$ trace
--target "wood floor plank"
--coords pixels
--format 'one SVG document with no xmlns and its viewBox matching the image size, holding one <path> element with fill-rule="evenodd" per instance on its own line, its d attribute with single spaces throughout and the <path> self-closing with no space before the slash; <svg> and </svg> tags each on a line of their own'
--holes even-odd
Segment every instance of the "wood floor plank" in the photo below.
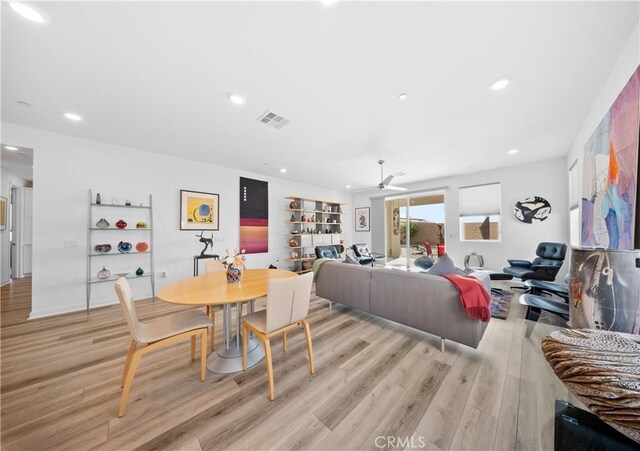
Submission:
<svg viewBox="0 0 640 451">
<path fill-rule="evenodd" d="M 497 426 L 497 419 L 491 415 L 489 415 L 473 406 L 468 405 L 463 414 L 458 426 L 450 447 L 452 450 L 475 450 L 484 451 L 493 449 L 494 440 Z"/>
<path fill-rule="evenodd" d="M 443 449 L 448 449 L 455 434 L 456 429 L 466 405 L 479 367 L 483 359 L 483 353 L 474 350 L 462 349 L 459 357 L 453 364 L 447 377 L 443 382 L 420 422 L 416 428 L 416 432 L 422 435 L 435 445 Z"/>
<path fill-rule="evenodd" d="M 490 337 L 487 346 L 491 347 L 491 352 L 486 352 L 475 379 L 469 398 L 468 403 L 491 415 L 497 420 L 500 412 L 500 407 L 502 400 L 503 390 L 511 345 L 511 333 L 501 328 L 496 328 Z"/>
<path fill-rule="evenodd" d="M 517 443 L 518 406 L 520 391 L 520 382 L 518 378 L 508 375 L 505 383 L 504 396 L 512 402 L 502 402 L 500 415 L 498 420 L 496 438 L 493 446 L 496 451 L 510 451 L 516 449 Z"/>
<path fill-rule="evenodd" d="M 313 415 L 308 415 L 294 427 L 292 427 L 290 432 L 284 435 L 281 440 L 277 442 L 270 450 L 295 449 L 303 450 L 308 449 L 317 449 L 320 441 L 331 432 L 328 428 Z"/>
<path fill-rule="evenodd" d="M 397 345 L 389 349 L 389 352 L 381 356 L 372 364 L 368 365 L 369 371 L 363 371 L 338 393 L 326 401 L 318 408 L 313 412 L 316 417 L 326 425 L 329 429 L 333 430 L 364 398 L 393 368 L 397 363 L 401 361 L 410 350 L 416 345 L 417 341 L 411 337 L 407 337 L 398 341 Z"/>
<path fill-rule="evenodd" d="M 119 305 L 47 318 L 28 321 L 31 291 L 29 279 L 20 279 L 0 289 L 0 350 L 2 357 L 0 388 L 0 439 L 4 450 L 77 449 L 123 450 L 134 449 L 198 450 L 209 449 L 373 449 L 376 434 L 403 436 L 382 447 L 420 449 L 478 449 L 485 447 L 531 449 L 546 444 L 538 426 L 548 435 L 550 397 L 560 394 L 552 376 L 536 377 L 525 372 L 534 370 L 521 354 L 537 351 L 523 337 L 523 310 L 514 299 L 507 321 L 492 319 L 477 350 L 447 341 L 445 353 L 440 351 L 439 338 L 338 304 L 330 311 L 326 300 L 312 295 L 309 312 L 317 372 L 310 376 L 303 333 L 290 332 L 287 353 L 282 352 L 280 338 L 273 339 L 276 400 L 268 401 L 265 369 L 263 362 L 244 372 L 228 375 L 208 372 L 206 382 L 199 381 L 199 360 L 190 362 L 188 341 L 145 355 L 136 373 L 125 417 L 117 418 L 121 374 L 130 336 Z M 138 316 L 143 322 L 185 309 L 179 306 L 144 300 L 135 302 Z M 221 343 L 222 315 L 216 315 L 217 342 Z M 519 409 L 517 398 L 522 392 L 529 409 Z M 257 310 L 265 308 L 265 298 L 256 301 Z"/>
<path fill-rule="evenodd" d="M 370 449 L 375 443 L 376 438 L 381 436 L 405 438 L 413 436 L 415 430 L 442 383 L 451 369 L 449 365 L 434 359 L 425 359 L 421 361 L 415 361 L 416 370 L 412 377 L 414 383 L 408 384 L 397 402 L 388 410 L 387 414 L 370 434 L 367 440 L 361 444 L 360 449 Z M 398 444 L 385 446 L 381 448 L 403 449 L 405 445 Z"/>
<path fill-rule="evenodd" d="M 329 430 L 330 432 L 318 445 L 318 449 L 329 450 L 358 449 L 367 439 L 372 431 L 382 420 L 403 392 L 403 388 L 388 380 L 383 380 L 343 419 L 333 431 Z"/>
</svg>

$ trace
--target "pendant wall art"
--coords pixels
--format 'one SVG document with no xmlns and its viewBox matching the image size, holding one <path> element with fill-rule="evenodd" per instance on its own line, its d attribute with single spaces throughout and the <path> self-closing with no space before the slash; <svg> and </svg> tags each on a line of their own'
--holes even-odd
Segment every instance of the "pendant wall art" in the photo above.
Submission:
<svg viewBox="0 0 640 451">
<path fill-rule="evenodd" d="M 532 196 L 517 202 L 514 207 L 514 216 L 520 221 L 524 223 L 531 224 L 534 220 L 543 221 L 547 219 L 551 212 L 551 206 L 548 200 L 538 196 Z"/>
</svg>

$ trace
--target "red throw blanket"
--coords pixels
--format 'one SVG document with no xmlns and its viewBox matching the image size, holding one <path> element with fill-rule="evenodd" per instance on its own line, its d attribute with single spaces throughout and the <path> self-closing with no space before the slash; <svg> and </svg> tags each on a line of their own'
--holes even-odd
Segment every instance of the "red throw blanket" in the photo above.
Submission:
<svg viewBox="0 0 640 451">
<path fill-rule="evenodd" d="M 491 299 L 481 281 L 472 276 L 467 276 L 448 274 L 441 275 L 451 282 L 455 286 L 459 293 L 463 308 L 468 317 L 472 319 L 476 319 L 484 322 L 488 322 L 491 316 L 489 307 Z"/>
</svg>

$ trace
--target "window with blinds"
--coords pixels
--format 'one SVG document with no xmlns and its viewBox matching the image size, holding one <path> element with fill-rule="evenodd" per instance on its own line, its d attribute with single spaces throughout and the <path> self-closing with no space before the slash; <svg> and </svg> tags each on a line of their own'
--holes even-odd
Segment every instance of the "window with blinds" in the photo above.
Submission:
<svg viewBox="0 0 640 451">
<path fill-rule="evenodd" d="M 460 227 L 460 236 L 462 241 L 499 241 L 501 230 L 500 224 L 501 216 L 501 186 L 499 182 L 489 184 L 465 187 L 459 188 L 459 205 Z"/>
</svg>

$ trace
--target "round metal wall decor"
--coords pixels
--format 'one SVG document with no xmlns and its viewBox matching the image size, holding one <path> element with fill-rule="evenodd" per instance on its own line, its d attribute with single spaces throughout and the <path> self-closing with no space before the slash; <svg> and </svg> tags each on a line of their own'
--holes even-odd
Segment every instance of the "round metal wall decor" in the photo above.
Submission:
<svg viewBox="0 0 640 451">
<path fill-rule="evenodd" d="M 516 203 L 514 207 L 514 216 L 520 221 L 524 223 L 531 224 L 533 220 L 544 221 L 551 214 L 551 204 L 545 199 L 538 196 L 534 196 L 532 197 L 528 197 L 523 200 Z"/>
</svg>

